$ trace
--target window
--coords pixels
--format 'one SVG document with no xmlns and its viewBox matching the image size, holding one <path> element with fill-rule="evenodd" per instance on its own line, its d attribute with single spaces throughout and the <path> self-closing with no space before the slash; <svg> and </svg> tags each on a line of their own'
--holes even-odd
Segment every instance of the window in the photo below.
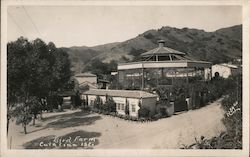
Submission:
<svg viewBox="0 0 250 157">
<path fill-rule="evenodd" d="M 125 110 L 125 105 L 123 104 L 120 105 L 122 106 L 121 110 Z"/>
<path fill-rule="evenodd" d="M 132 105 L 132 112 L 135 112 L 135 105 Z"/>
<path fill-rule="evenodd" d="M 90 105 L 94 105 L 94 100 L 91 100 L 90 103 Z"/>
<path fill-rule="evenodd" d="M 117 103 L 117 110 L 125 110 L 125 105 L 120 103 Z"/>
</svg>

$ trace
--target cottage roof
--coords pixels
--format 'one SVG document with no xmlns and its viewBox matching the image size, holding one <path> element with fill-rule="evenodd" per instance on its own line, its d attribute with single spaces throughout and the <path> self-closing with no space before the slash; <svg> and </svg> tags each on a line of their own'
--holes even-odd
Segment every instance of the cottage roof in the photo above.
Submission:
<svg viewBox="0 0 250 157">
<path fill-rule="evenodd" d="M 78 73 L 80 74 L 76 74 L 75 77 L 98 77 L 96 75 L 89 73 Z"/>
<path fill-rule="evenodd" d="M 238 67 L 236 65 L 223 63 L 224 64 L 218 64 L 220 65 L 231 68 L 233 68 L 237 69 Z"/>
<path fill-rule="evenodd" d="M 89 95 L 93 95 L 106 96 L 106 95 L 110 96 L 119 97 L 136 98 L 144 98 L 157 97 L 157 95 L 149 93 L 144 91 L 134 90 L 112 90 L 96 89 L 92 89 L 90 90 L 89 90 L 83 93 L 84 94 Z"/>
</svg>

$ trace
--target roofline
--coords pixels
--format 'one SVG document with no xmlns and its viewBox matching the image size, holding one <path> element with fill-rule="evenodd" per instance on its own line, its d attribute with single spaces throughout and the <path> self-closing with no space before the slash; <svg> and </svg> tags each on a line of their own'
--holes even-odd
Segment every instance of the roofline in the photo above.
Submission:
<svg viewBox="0 0 250 157">
<path fill-rule="evenodd" d="M 189 60 L 175 60 L 173 61 L 146 61 L 134 62 L 122 63 L 118 63 L 118 67 L 119 65 L 123 65 L 136 64 L 141 63 L 200 63 L 209 64 L 213 64 L 211 62 L 201 61 L 197 61 L 193 60 L 195 61 Z"/>
<path fill-rule="evenodd" d="M 230 65 L 220 64 L 216 64 L 214 65 L 218 65 L 230 68 L 237 69 L 238 69 L 238 66 L 234 65 L 232 65 L 237 67 L 231 67 Z"/>
<path fill-rule="evenodd" d="M 135 96 L 120 96 L 108 95 L 107 93 L 107 96 L 115 97 L 119 97 L 130 98 L 154 98 L 158 96 L 146 96 L 142 97 L 144 96 L 139 97 Z M 106 94 L 87 94 L 84 92 L 81 94 L 88 95 L 101 96 L 106 96 Z"/>
<path fill-rule="evenodd" d="M 91 76 L 89 75 L 82 75 L 78 76 L 80 75 L 75 75 L 75 77 L 98 77 L 95 75 Z"/>
<path fill-rule="evenodd" d="M 93 95 L 106 96 L 106 95 L 114 97 L 118 97 L 133 98 L 150 98 L 157 97 L 157 95 L 152 94 L 152 96 L 143 96 L 145 97 L 141 96 L 142 97 L 134 96 L 115 96 L 103 93 L 99 94 L 86 94 L 87 92 L 92 91 L 121 91 L 121 90 L 111 90 L 97 89 L 93 89 L 86 91 L 81 94 L 88 95 Z M 122 91 L 131 92 L 144 92 L 146 91 L 136 90 L 123 90 Z M 146 93 L 148 93 L 147 91 Z"/>
</svg>

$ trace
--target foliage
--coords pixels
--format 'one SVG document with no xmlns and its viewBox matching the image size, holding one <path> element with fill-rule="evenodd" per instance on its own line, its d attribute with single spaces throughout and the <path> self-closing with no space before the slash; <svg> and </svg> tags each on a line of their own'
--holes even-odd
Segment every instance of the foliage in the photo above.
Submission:
<svg viewBox="0 0 250 157">
<path fill-rule="evenodd" d="M 107 100 L 103 105 L 102 104 L 100 108 L 102 111 L 106 111 L 109 112 L 107 113 L 116 112 L 116 103 L 114 101 L 112 97 L 106 96 Z"/>
<path fill-rule="evenodd" d="M 101 96 L 96 96 L 96 98 L 94 102 L 94 108 L 99 109 L 101 109 L 101 106 L 103 103 L 100 97 Z"/>
<path fill-rule="evenodd" d="M 149 112 L 150 112 L 147 108 L 143 108 L 141 107 L 138 111 L 138 115 L 141 119 L 142 117 L 145 118 L 149 117 Z"/>
<path fill-rule="evenodd" d="M 70 62 L 68 58 L 68 54 L 61 49 L 56 48 L 54 44 L 50 42 L 51 43 L 46 44 L 40 39 L 36 39 L 33 41 L 29 41 L 23 37 L 19 37 L 16 41 L 7 43 L 7 77 L 8 85 L 7 83 L 8 95 L 8 109 L 12 106 L 18 104 L 24 104 L 14 109 L 21 114 L 24 109 L 21 108 L 24 107 L 25 109 L 25 114 L 22 114 L 23 118 L 20 119 L 29 119 L 26 117 L 30 114 L 36 115 L 43 107 L 40 107 L 41 103 L 38 103 L 43 99 L 48 99 L 56 91 L 63 88 L 68 81 L 71 76 L 70 66 Z M 26 110 L 27 107 L 30 110 Z M 12 112 L 9 109 L 8 112 Z M 23 121 L 25 125 L 26 121 Z"/>
<path fill-rule="evenodd" d="M 82 105 L 83 102 L 82 101 L 80 97 L 80 95 L 79 91 L 77 91 L 75 96 L 73 96 L 74 98 L 74 105 L 73 103 L 74 107 L 78 107 Z"/>
<path fill-rule="evenodd" d="M 125 114 L 128 115 L 129 115 L 129 105 L 130 104 L 126 103 L 125 108 Z"/>
<path fill-rule="evenodd" d="M 180 29 L 169 27 L 163 27 L 157 30 L 153 29 L 145 32 L 136 37 L 124 42 L 101 45 L 89 48 L 83 47 L 72 47 L 66 49 L 69 55 L 73 65 L 73 69 L 81 69 L 81 67 L 87 66 L 91 67 L 89 61 L 93 58 L 100 58 L 101 61 L 113 59 L 117 61 L 121 60 L 122 56 L 127 56 L 134 57 L 134 59 L 138 58 L 138 53 L 130 51 L 139 51 L 143 50 L 148 51 L 158 47 L 157 40 L 162 39 L 166 41 L 165 46 L 185 53 L 196 60 L 202 60 L 212 62 L 213 64 L 220 63 L 225 63 L 234 59 L 242 57 L 242 25 L 238 25 L 231 27 L 222 29 L 212 32 L 206 32 L 202 30 L 192 29 Z M 216 41 L 221 38 L 221 43 Z M 221 45 L 222 42 L 225 45 Z"/>
<path fill-rule="evenodd" d="M 145 50 L 141 49 L 136 49 L 132 47 L 132 48 L 129 53 L 129 55 L 135 56 L 134 57 L 132 61 L 138 61 L 142 58 L 141 57 L 140 55 L 145 52 L 147 52 Z"/>
<path fill-rule="evenodd" d="M 103 76 L 107 75 L 111 75 L 109 74 L 113 71 L 116 71 L 117 69 L 117 61 L 113 61 L 115 60 L 110 61 L 110 63 L 104 63 L 99 59 L 95 59 L 91 61 L 90 61 L 89 65 L 88 65 L 84 68 L 82 72 L 90 71 L 92 73 L 98 76 L 98 78 L 104 79 L 103 78 Z"/>
<path fill-rule="evenodd" d="M 226 113 L 224 115 L 223 122 L 226 128 L 226 132 L 222 132 L 219 136 L 212 137 L 211 139 L 206 139 L 202 136 L 200 140 L 196 140 L 196 143 L 193 144 L 188 146 L 189 145 L 184 145 L 183 149 L 189 149 L 193 148 L 200 149 L 242 149 L 242 75 L 239 75 L 235 76 L 231 76 L 223 82 L 221 82 L 222 80 L 221 79 L 217 80 L 213 80 L 215 84 L 214 83 L 214 88 L 218 87 L 214 90 L 217 91 L 217 96 L 221 95 L 221 91 L 224 96 L 226 94 L 222 102 L 222 107 L 225 111 Z"/>
<path fill-rule="evenodd" d="M 106 102 L 108 105 L 111 113 L 112 112 L 116 112 L 116 104 L 113 99 L 112 97 L 108 97 L 107 101 Z"/>
<path fill-rule="evenodd" d="M 160 109 L 160 113 L 162 117 L 168 116 L 167 115 L 166 108 L 162 107 Z"/>
<path fill-rule="evenodd" d="M 29 105 L 30 114 L 34 115 L 33 116 L 33 125 L 35 125 L 35 120 L 37 117 L 37 115 L 41 113 L 43 108 L 41 101 L 38 101 L 40 100 L 36 97 L 32 97 L 32 99 L 31 97 L 29 101 L 31 102 L 27 103 L 28 107 Z"/>
</svg>

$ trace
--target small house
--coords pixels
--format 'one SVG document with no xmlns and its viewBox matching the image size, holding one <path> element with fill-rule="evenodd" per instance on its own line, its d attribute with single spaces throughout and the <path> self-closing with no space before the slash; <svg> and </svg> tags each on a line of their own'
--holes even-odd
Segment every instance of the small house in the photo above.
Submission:
<svg viewBox="0 0 250 157">
<path fill-rule="evenodd" d="M 240 68 L 238 66 L 231 64 L 223 63 L 221 64 L 216 64 L 212 66 L 212 77 L 215 77 L 217 75 L 224 78 L 228 78 L 231 75 L 235 75 L 239 73 L 240 73 Z"/>
<path fill-rule="evenodd" d="M 93 74 L 89 73 L 79 73 L 81 74 L 76 74 L 75 77 L 76 80 L 78 81 L 79 85 L 83 84 L 87 82 L 93 84 L 97 84 L 97 76 Z"/>
<path fill-rule="evenodd" d="M 140 107 L 145 108 L 149 110 L 149 115 L 154 115 L 155 113 L 156 107 L 157 95 L 149 93 L 144 91 L 122 90 L 112 90 L 96 89 L 92 89 L 82 93 L 82 99 L 84 99 L 88 106 L 93 106 L 98 95 L 104 104 L 105 103 L 107 99 L 107 97 L 112 97 L 114 101 L 116 104 L 116 110 L 118 114 L 122 115 L 126 115 L 125 109 L 126 105 L 128 105 L 129 113 L 130 116 L 134 117 L 138 117 L 138 111 Z"/>
</svg>

